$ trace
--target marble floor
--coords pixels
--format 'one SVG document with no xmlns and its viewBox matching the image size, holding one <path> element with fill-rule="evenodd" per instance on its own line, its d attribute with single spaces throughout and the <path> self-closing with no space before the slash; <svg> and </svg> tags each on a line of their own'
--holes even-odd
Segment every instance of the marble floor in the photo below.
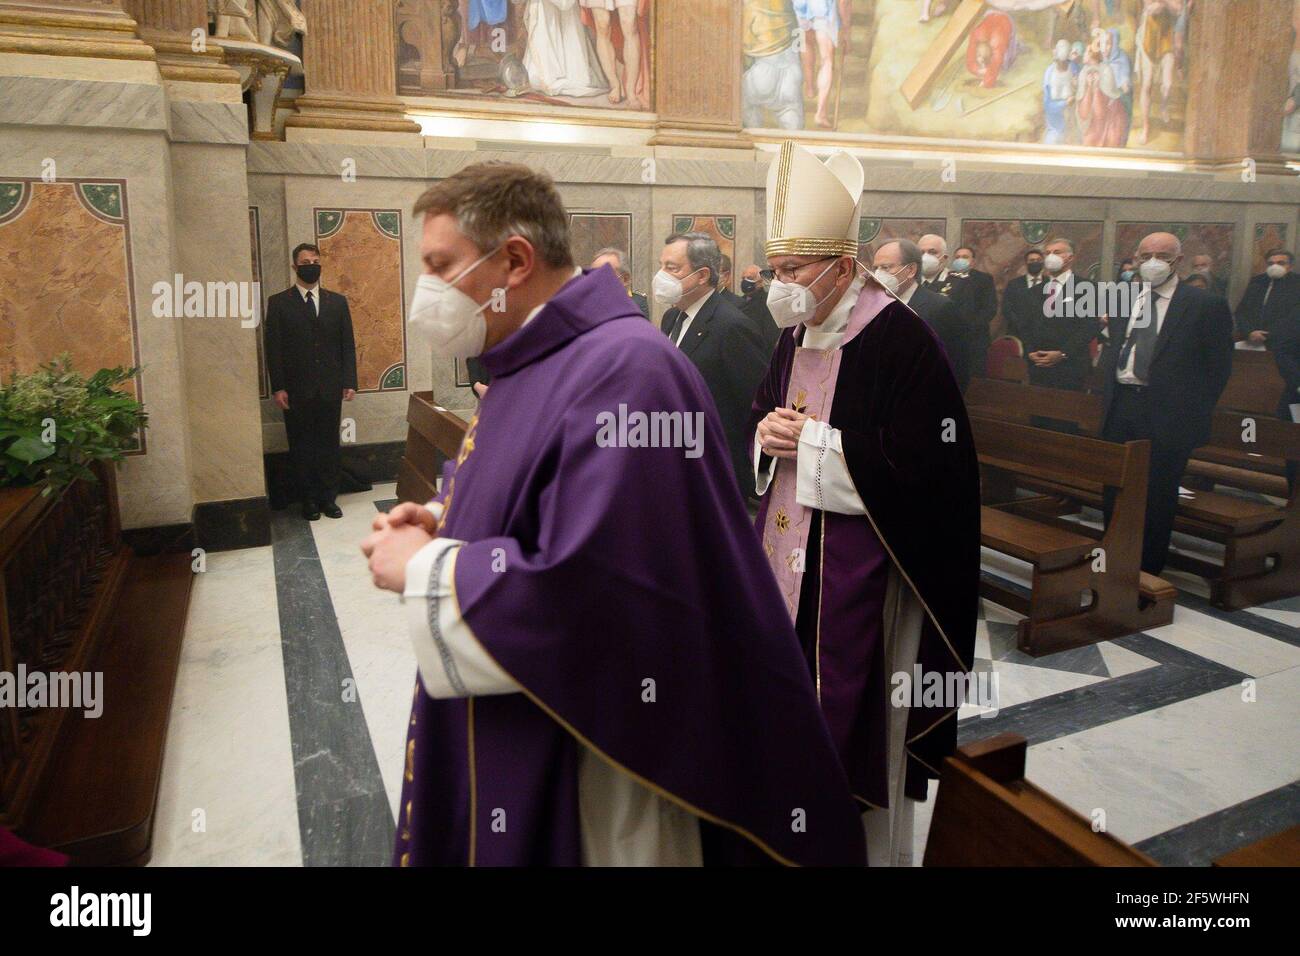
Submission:
<svg viewBox="0 0 1300 956">
<path fill-rule="evenodd" d="M 306 523 L 291 509 L 274 515 L 272 546 L 211 555 L 195 586 L 167 743 L 151 865 L 385 865 L 390 857 L 415 663 L 396 596 L 372 588 L 358 547 L 377 511 L 390 505 L 395 489 L 389 484 L 339 499 L 344 518 Z M 1300 821 L 1300 598 L 1235 613 L 1211 607 L 1199 579 L 1168 572 L 1181 593 L 1172 625 L 1036 660 L 1015 648 L 1016 614 L 984 601 L 977 641 L 977 668 L 997 676 L 995 707 L 964 707 L 958 732 L 963 743 L 1011 730 L 1029 739 L 1027 778 L 1088 817 L 1104 812 L 1108 830 L 1166 864 L 1205 865 L 1222 854 Z M 986 551 L 985 572 L 1023 585 L 1027 568 Z M 915 860 L 922 859 L 932 800 L 918 808 Z"/>
</svg>

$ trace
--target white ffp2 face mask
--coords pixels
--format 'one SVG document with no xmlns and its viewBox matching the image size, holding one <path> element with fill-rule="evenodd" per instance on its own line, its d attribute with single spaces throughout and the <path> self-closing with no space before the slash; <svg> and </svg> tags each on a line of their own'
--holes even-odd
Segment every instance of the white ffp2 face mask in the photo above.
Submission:
<svg viewBox="0 0 1300 956">
<path fill-rule="evenodd" d="M 1287 267 L 1277 263 L 1268 265 L 1265 271 L 1268 277 L 1275 280 L 1283 278 L 1287 271 Z"/>
<path fill-rule="evenodd" d="M 408 315 L 408 328 L 417 339 L 428 341 L 437 354 L 460 359 L 475 357 L 482 353 L 486 339 L 486 323 L 483 313 L 492 299 L 480 305 L 454 285 L 498 251 L 499 247 L 482 256 L 449 282 L 431 274 L 420 274 Z"/>
<path fill-rule="evenodd" d="M 796 283 L 787 283 L 775 278 L 770 282 L 766 303 L 775 323 L 779 328 L 788 328 L 808 319 L 831 293 L 819 300 L 814 299 L 811 289 L 839 260 L 835 259 L 807 286 Z"/>
<path fill-rule="evenodd" d="M 1046 256 L 1044 260 L 1044 268 L 1051 274 L 1059 273 L 1064 267 L 1064 261 L 1063 257 L 1055 253 L 1051 253 Z"/>
<path fill-rule="evenodd" d="M 1168 279 L 1172 269 L 1171 264 L 1159 259 L 1153 258 L 1142 262 L 1139 266 L 1139 272 L 1142 278 L 1148 282 L 1154 287 L 1162 285 Z"/>
<path fill-rule="evenodd" d="M 652 293 L 656 301 L 668 307 L 675 307 L 684 294 L 682 279 L 687 278 L 702 270 L 697 269 L 680 279 L 661 269 L 655 275 L 652 280 Z"/>
</svg>

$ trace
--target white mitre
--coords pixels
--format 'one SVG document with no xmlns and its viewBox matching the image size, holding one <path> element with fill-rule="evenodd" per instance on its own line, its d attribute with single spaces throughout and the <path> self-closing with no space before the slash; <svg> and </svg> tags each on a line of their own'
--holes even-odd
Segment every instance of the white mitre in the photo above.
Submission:
<svg viewBox="0 0 1300 956">
<path fill-rule="evenodd" d="M 815 154 L 787 140 L 782 146 L 777 159 L 769 166 L 766 185 L 766 208 L 767 238 L 764 249 L 766 255 L 858 255 L 860 208 L 865 175 L 861 162 L 854 155 L 837 150 L 823 163 Z"/>
</svg>

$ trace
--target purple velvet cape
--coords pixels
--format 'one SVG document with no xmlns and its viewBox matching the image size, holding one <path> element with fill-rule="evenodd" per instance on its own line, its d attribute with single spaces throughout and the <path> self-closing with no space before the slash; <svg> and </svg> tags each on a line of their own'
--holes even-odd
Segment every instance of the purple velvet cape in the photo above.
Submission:
<svg viewBox="0 0 1300 956">
<path fill-rule="evenodd" d="M 467 542 L 456 559 L 455 591 L 463 617 L 482 646 L 525 692 L 458 700 L 433 700 L 416 684 L 394 862 L 400 865 L 572 865 L 581 863 L 576 770 L 583 745 L 718 828 L 708 830 L 709 861 L 776 860 L 792 863 L 860 865 L 866 858 L 860 818 L 822 717 L 787 614 L 736 487 L 720 421 L 699 372 L 638 310 L 610 269 L 601 269 L 570 281 L 527 325 L 481 356 L 493 379 L 457 468 L 442 535 Z M 598 447 L 598 416 L 622 405 L 633 411 L 703 412 L 704 455 L 687 459 L 682 448 Z M 654 680 L 655 703 L 643 701 L 646 680 Z M 507 569 L 492 570 L 501 554 Z"/>
<path fill-rule="evenodd" d="M 887 799 L 885 727 L 890 675 L 883 675 L 881 599 L 876 579 L 880 547 L 916 591 L 926 609 L 918 658 L 923 673 L 969 671 L 973 663 L 980 569 L 979 470 L 966 410 L 949 361 L 933 331 L 908 306 L 896 301 L 886 306 L 843 350 L 829 425 L 841 430 L 846 464 L 870 518 L 822 513 L 824 547 L 811 536 L 800 602 L 800 637 L 805 647 L 817 640 L 822 660 L 821 695 L 829 725 L 857 798 L 866 805 L 885 806 Z M 907 795 L 924 800 L 928 778 L 937 777 L 941 760 L 956 747 L 956 708 L 914 706 L 907 726 Z M 748 432 L 751 448 L 757 423 L 777 405 L 783 405 L 801 325 L 783 331 L 755 401 Z M 946 419 L 953 420 L 953 442 L 942 441 Z M 766 495 L 756 523 L 762 530 L 767 510 Z M 855 708 L 853 695 L 864 695 Z"/>
</svg>

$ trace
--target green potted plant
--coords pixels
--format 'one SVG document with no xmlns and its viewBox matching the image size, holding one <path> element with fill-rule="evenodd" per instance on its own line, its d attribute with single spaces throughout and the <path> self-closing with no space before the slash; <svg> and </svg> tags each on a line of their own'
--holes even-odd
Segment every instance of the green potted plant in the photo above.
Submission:
<svg viewBox="0 0 1300 956">
<path fill-rule="evenodd" d="M 120 461 L 148 420 L 142 404 L 119 387 L 134 377 L 139 369 L 121 367 L 101 369 L 86 379 L 73 369 L 67 353 L 28 374 L 19 374 L 12 368 L 8 380 L 0 383 L 0 487 L 22 487 L 44 482 L 43 494 L 48 495 L 78 479 L 97 480 L 91 465 L 98 461 Z"/>
</svg>

